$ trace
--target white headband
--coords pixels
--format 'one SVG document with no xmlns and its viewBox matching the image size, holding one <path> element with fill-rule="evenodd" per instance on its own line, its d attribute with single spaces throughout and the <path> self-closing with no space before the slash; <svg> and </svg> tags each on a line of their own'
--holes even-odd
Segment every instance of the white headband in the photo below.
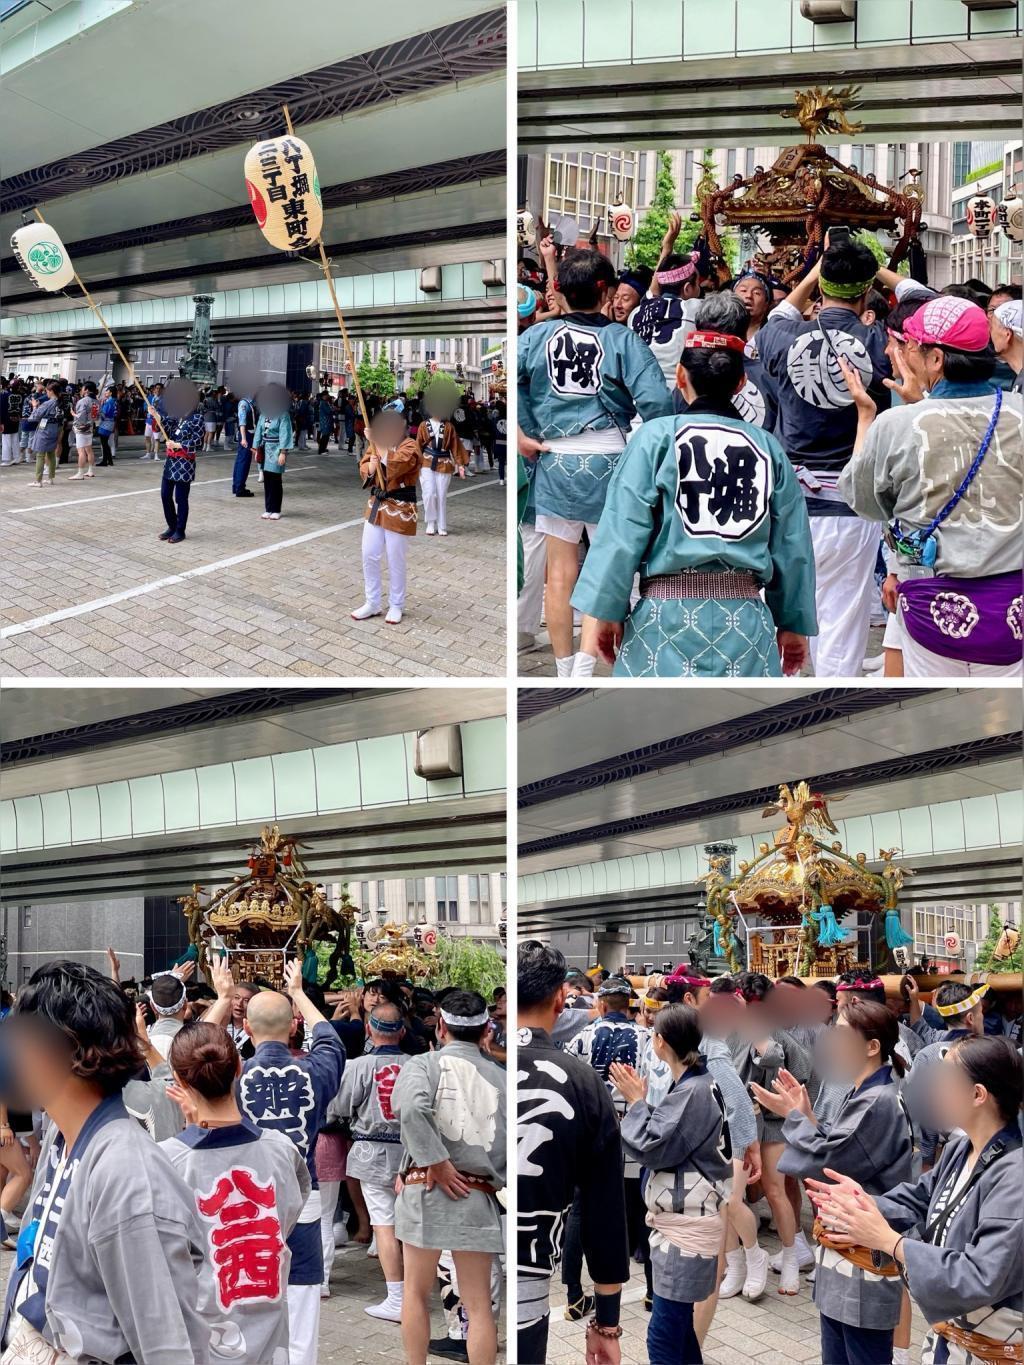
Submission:
<svg viewBox="0 0 1024 1365">
<path fill-rule="evenodd" d="M 181 987 L 181 996 L 176 1004 L 165 1006 L 158 1005 L 153 999 L 151 987 L 147 994 L 147 998 L 153 1010 L 162 1017 L 169 1017 L 175 1015 L 182 1007 L 185 1002 L 187 993 L 185 984 L 171 971 L 153 973 L 153 980 L 161 976 L 171 976 L 178 980 Z"/>
<path fill-rule="evenodd" d="M 491 1021 L 486 1008 L 479 1015 L 471 1017 L 450 1014 L 442 1007 L 440 1013 L 445 1023 L 452 1027 L 463 1028 L 479 1027 Z"/>
</svg>

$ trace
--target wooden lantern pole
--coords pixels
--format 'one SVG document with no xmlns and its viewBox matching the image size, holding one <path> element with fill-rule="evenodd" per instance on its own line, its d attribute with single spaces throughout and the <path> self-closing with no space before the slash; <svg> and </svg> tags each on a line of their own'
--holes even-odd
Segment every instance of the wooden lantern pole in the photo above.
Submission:
<svg viewBox="0 0 1024 1365">
<path fill-rule="evenodd" d="M 72 267 L 75 280 L 82 292 L 89 306 L 96 316 L 121 360 L 127 368 L 132 382 L 142 397 L 146 406 L 166 442 L 170 440 L 157 410 L 151 406 L 150 400 L 135 373 L 133 365 L 121 349 L 100 310 L 76 270 Z M 40 223 L 47 223 L 37 207 L 34 211 L 37 219 Z"/>
<path fill-rule="evenodd" d="M 353 353 L 352 347 L 340 307 L 330 269 L 330 264 L 323 244 L 321 232 L 316 241 L 319 252 L 321 268 L 328 287 L 336 317 L 342 337 L 347 360 L 349 364 L 361 414 L 368 436 L 369 428 L 369 419 Z M 289 136 L 295 136 L 288 106 L 284 104 L 283 113 Z"/>
</svg>

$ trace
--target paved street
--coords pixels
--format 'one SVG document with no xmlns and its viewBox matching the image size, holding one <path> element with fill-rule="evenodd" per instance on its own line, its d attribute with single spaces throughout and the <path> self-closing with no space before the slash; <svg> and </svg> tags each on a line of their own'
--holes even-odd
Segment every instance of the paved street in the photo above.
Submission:
<svg viewBox="0 0 1024 1365">
<path fill-rule="evenodd" d="M 4 469 L 0 478 L 5 586 L 0 622 L 0 667 L 5 677 L 180 677 L 493 676 L 505 673 L 505 492 L 491 473 L 452 486 L 447 539 L 417 535 L 409 548 L 407 614 L 399 626 L 386 626 L 381 618 L 356 624 L 348 613 L 363 601 L 360 546 L 364 500 L 353 458 L 344 453 L 294 452 L 287 467 L 282 520 L 262 521 L 262 490 L 250 474 L 254 499 L 234 499 L 229 492 L 233 452 L 202 455 L 192 494 L 187 539 L 174 547 L 157 540 L 164 523 L 157 496 L 163 463 L 139 462 L 140 439 L 123 442 L 117 463 L 86 482 L 69 482 L 74 466 L 59 466 L 55 487 L 33 488 L 28 465 Z"/>
<path fill-rule="evenodd" d="M 769 1271 L 768 1290 L 760 1300 L 751 1304 L 739 1296 L 719 1304 L 703 1349 L 704 1365 L 792 1365 L 821 1365 L 819 1316 L 811 1301 L 811 1287 L 803 1276 L 801 1292 L 796 1298 L 784 1298 L 777 1293 L 778 1277 Z M 622 1365 L 647 1365 L 646 1333 L 649 1316 L 643 1308 L 643 1274 L 641 1266 L 633 1264 L 630 1284 L 623 1291 L 622 1326 Z M 553 1297 L 548 1365 L 583 1365 L 582 1324 L 563 1320 L 564 1295 L 560 1293 L 556 1301 Z M 915 1307 L 913 1318 L 911 1360 L 919 1360 L 925 1324 Z M 760 1243 L 774 1256 L 780 1245 L 773 1234 L 761 1232 Z"/>
</svg>

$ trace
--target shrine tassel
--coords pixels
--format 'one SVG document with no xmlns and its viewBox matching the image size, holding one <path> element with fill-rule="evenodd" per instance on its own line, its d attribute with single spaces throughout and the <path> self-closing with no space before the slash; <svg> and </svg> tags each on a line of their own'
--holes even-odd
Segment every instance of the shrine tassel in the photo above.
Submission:
<svg viewBox="0 0 1024 1365">
<path fill-rule="evenodd" d="M 913 943 L 913 936 L 905 931 L 901 924 L 898 910 L 890 909 L 885 912 L 885 936 L 887 945 L 891 949 L 907 946 Z"/>
<path fill-rule="evenodd" d="M 811 911 L 811 917 L 819 926 L 818 941 L 821 946 L 828 947 L 837 946 L 843 944 L 847 941 L 846 935 L 842 932 L 836 920 L 832 907 L 828 905 L 821 905 L 817 911 Z"/>
</svg>

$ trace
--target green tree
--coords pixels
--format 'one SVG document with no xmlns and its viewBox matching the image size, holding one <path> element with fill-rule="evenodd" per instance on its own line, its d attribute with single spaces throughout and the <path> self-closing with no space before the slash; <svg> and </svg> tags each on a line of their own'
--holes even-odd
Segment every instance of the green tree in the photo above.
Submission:
<svg viewBox="0 0 1024 1365">
<path fill-rule="evenodd" d="M 1015 950 L 1006 958 L 995 958 L 994 952 L 1003 930 L 1003 920 L 996 905 L 990 904 L 989 909 L 990 913 L 989 930 L 987 937 L 980 947 L 976 962 L 977 970 L 987 972 L 1021 972 L 1024 968 L 1024 955 L 1022 955 L 1022 941 L 1019 940 Z"/>
<path fill-rule="evenodd" d="M 445 986 L 455 986 L 460 989 L 477 991 L 489 1001 L 496 987 L 506 985 L 506 962 L 491 944 L 479 942 L 467 937 L 449 937 L 439 933 L 436 949 L 430 953 L 431 969 L 424 982 L 428 989 L 440 989 Z"/>
<path fill-rule="evenodd" d="M 657 152 L 658 166 L 654 197 L 635 233 L 626 253 L 626 261 L 629 266 L 643 265 L 654 270 L 659 261 L 662 240 L 668 228 L 670 215 L 676 209 L 677 189 L 672 173 L 671 158 L 668 152 L 661 150 Z"/>
<path fill-rule="evenodd" d="M 371 359 L 370 349 L 368 344 L 364 342 L 362 354 L 357 367 L 357 373 L 360 386 L 364 393 L 369 392 L 375 367 Z"/>
<path fill-rule="evenodd" d="M 371 373 L 371 391 L 385 402 L 396 394 L 397 388 L 395 377 L 391 369 L 386 353 L 382 350 Z"/>
<path fill-rule="evenodd" d="M 671 172 L 671 159 L 668 151 L 658 151 L 659 164 L 654 197 L 627 250 L 626 263 L 631 267 L 642 265 L 655 270 L 660 260 L 662 243 L 672 212 L 679 212 L 683 222 L 674 249 L 679 254 L 691 251 L 702 230 L 702 223 L 690 221 L 690 215 L 696 205 L 679 205 L 677 197 L 677 187 Z M 735 272 L 739 251 L 735 234 L 730 231 L 724 234 L 722 240 L 723 251 L 731 270 Z M 698 164 L 704 174 L 714 177 L 715 165 L 711 149 L 705 149 L 704 158 Z"/>
<path fill-rule="evenodd" d="M 406 393 L 412 396 L 420 395 L 433 376 L 427 367 L 421 367 L 411 377 L 406 387 Z"/>
<path fill-rule="evenodd" d="M 882 244 L 876 235 L 866 230 L 861 230 L 851 234 L 852 239 L 865 246 L 872 252 L 879 266 L 887 267 L 890 253 Z M 898 267 L 897 274 L 907 275 L 909 271 L 908 261 L 903 260 Z"/>
</svg>

